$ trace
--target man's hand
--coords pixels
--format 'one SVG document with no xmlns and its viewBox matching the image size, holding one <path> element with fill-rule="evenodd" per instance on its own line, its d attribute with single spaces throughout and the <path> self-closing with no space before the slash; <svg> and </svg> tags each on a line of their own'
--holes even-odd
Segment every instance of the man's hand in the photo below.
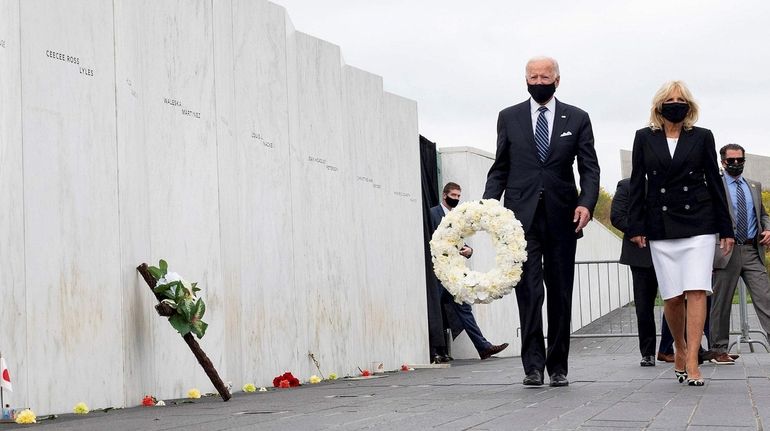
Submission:
<svg viewBox="0 0 770 431">
<path fill-rule="evenodd" d="M 576 225 L 575 233 L 579 232 L 587 225 L 590 220 L 591 216 L 590 211 L 586 207 L 582 206 L 578 206 L 575 210 L 573 221 Z"/>
<path fill-rule="evenodd" d="M 466 245 L 465 245 L 460 249 L 459 253 L 463 256 L 467 258 L 470 258 L 473 253 L 473 249 L 469 247 Z"/>
<path fill-rule="evenodd" d="M 759 242 L 761 245 L 766 246 L 770 246 L 770 230 L 766 230 L 760 233 L 761 238 Z"/>
<path fill-rule="evenodd" d="M 720 248 L 722 251 L 723 256 L 725 256 L 730 253 L 733 249 L 735 242 L 734 238 L 721 238 L 720 241 Z"/>
<path fill-rule="evenodd" d="M 637 245 L 637 247 L 641 248 L 645 248 L 647 246 L 647 242 L 646 237 L 640 235 L 630 238 L 630 241 Z"/>
</svg>

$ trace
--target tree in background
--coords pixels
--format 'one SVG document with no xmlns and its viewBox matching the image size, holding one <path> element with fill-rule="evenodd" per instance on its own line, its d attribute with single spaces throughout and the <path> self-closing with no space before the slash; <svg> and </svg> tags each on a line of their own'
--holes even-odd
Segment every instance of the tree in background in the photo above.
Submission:
<svg viewBox="0 0 770 431">
<path fill-rule="evenodd" d="M 606 191 L 602 186 L 600 189 L 597 203 L 595 207 L 593 217 L 618 236 L 622 238 L 623 234 L 611 224 L 610 216 L 612 200 L 613 196 Z"/>
</svg>

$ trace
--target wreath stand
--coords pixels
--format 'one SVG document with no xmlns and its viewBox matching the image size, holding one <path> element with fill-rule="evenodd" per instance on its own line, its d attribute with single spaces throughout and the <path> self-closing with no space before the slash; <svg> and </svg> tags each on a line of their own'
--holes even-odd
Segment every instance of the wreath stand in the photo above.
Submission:
<svg viewBox="0 0 770 431">
<path fill-rule="evenodd" d="M 211 361 L 195 339 L 192 333 L 187 333 L 183 338 L 205 372 L 225 402 L 231 398 L 231 394 L 214 367 Z M 156 310 L 160 316 L 169 317 L 177 312 L 166 304 L 161 302 L 163 298 L 153 290 L 156 285 L 156 281 L 149 271 L 147 263 L 142 263 L 137 269 L 159 302 L 155 307 Z"/>
</svg>

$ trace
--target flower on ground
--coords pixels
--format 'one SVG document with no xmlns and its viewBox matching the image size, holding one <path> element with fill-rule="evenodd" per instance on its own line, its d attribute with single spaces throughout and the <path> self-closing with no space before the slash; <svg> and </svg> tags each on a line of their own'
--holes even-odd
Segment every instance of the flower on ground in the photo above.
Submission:
<svg viewBox="0 0 770 431">
<path fill-rule="evenodd" d="M 197 388 L 193 388 L 187 391 L 187 397 L 191 399 L 196 399 L 201 398 L 201 393 Z"/>
<path fill-rule="evenodd" d="M 164 406 L 166 405 L 164 401 L 163 400 L 159 400 L 155 405 L 156 406 Z"/>
<path fill-rule="evenodd" d="M 273 387 L 285 387 L 281 385 L 283 381 L 288 381 L 288 387 L 293 387 L 300 386 L 299 379 L 293 376 L 291 372 L 286 372 L 283 374 L 278 376 L 273 379 Z"/>
<path fill-rule="evenodd" d="M 265 387 L 260 387 L 259 390 L 259 392 L 267 392 L 267 388 Z"/>
<path fill-rule="evenodd" d="M 26 409 L 17 414 L 16 419 L 16 423 L 21 424 L 27 424 L 36 423 L 36 415 L 30 409 Z"/>
<path fill-rule="evenodd" d="M 361 376 L 366 377 L 371 376 L 371 374 L 370 370 L 366 369 L 361 372 Z"/>
<path fill-rule="evenodd" d="M 336 380 L 338 377 L 336 373 L 330 373 L 328 377 L 328 380 Z"/>
<path fill-rule="evenodd" d="M 410 368 L 408 364 L 404 363 L 401 367 L 401 371 L 410 371 Z"/>
<path fill-rule="evenodd" d="M 244 385 L 242 389 L 245 392 L 255 392 L 256 390 L 256 389 L 255 385 L 251 383 L 248 383 Z"/>
<path fill-rule="evenodd" d="M 281 380 L 279 384 L 279 388 L 290 388 L 290 384 L 288 380 Z"/>
<path fill-rule="evenodd" d="M 88 414 L 90 410 L 84 402 L 79 402 L 74 406 L 73 411 L 76 414 Z"/>
<path fill-rule="evenodd" d="M 316 375 L 312 375 L 309 379 L 309 382 L 312 384 L 316 384 L 322 381 L 322 379 Z"/>
<path fill-rule="evenodd" d="M 143 399 L 142 401 L 142 405 L 146 407 L 150 407 L 156 405 L 156 398 L 150 395 L 146 395 Z"/>
</svg>

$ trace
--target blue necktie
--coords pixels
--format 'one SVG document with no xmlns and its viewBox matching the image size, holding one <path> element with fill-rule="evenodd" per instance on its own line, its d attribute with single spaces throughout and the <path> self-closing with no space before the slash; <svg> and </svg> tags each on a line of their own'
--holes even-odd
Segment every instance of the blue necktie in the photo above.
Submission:
<svg viewBox="0 0 770 431">
<path fill-rule="evenodd" d="M 544 113 L 549 110 L 544 106 L 538 107 L 539 114 L 536 125 L 535 138 L 536 147 L 539 158 L 541 162 L 544 162 L 547 156 L 549 147 L 548 130 L 548 121 Z"/>
<path fill-rule="evenodd" d="M 747 239 L 748 233 L 748 218 L 746 206 L 746 200 L 745 193 L 742 186 L 742 179 L 739 179 L 735 181 L 736 187 L 736 201 L 737 205 L 736 214 L 736 241 L 743 242 Z"/>
</svg>

